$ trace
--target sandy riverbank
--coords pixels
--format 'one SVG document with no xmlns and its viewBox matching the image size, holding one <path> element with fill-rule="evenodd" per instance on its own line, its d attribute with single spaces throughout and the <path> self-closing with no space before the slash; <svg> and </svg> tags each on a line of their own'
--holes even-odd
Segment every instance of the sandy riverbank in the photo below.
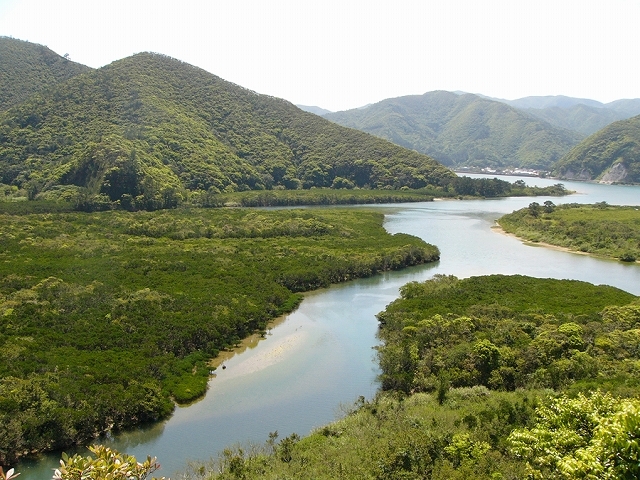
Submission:
<svg viewBox="0 0 640 480">
<path fill-rule="evenodd" d="M 590 255 L 597 256 L 590 253 L 570 249 L 566 247 L 563 247 L 543 242 L 534 242 L 523 238 L 511 233 L 506 232 L 499 224 L 496 224 L 490 228 L 497 233 L 514 238 L 521 240 L 523 244 L 533 246 L 540 246 L 556 250 L 561 251 L 583 255 Z M 602 257 L 605 258 L 611 258 L 609 257 Z"/>
<path fill-rule="evenodd" d="M 253 373 L 269 367 L 282 361 L 305 344 L 304 340 L 307 336 L 305 331 L 297 330 L 281 338 L 274 338 L 271 334 L 263 335 L 257 333 L 243 339 L 237 347 L 219 352 L 218 356 L 210 361 L 210 365 L 216 368 L 214 377 L 230 378 Z M 286 321 L 287 315 L 275 319 L 268 324 L 267 332 Z M 243 360 L 237 363 L 228 361 L 242 353 Z"/>
<path fill-rule="evenodd" d="M 518 239 L 522 241 L 524 245 L 534 246 L 538 246 L 581 255 L 590 255 L 594 257 L 599 258 L 616 261 L 620 260 L 618 258 L 612 257 L 574 250 L 566 247 L 563 247 L 543 242 L 535 242 L 527 240 L 514 234 L 509 233 L 505 231 L 498 223 L 491 227 L 492 230 L 498 233 Z M 627 263 L 640 263 L 640 260 L 636 260 L 636 262 L 624 262 Z"/>
</svg>

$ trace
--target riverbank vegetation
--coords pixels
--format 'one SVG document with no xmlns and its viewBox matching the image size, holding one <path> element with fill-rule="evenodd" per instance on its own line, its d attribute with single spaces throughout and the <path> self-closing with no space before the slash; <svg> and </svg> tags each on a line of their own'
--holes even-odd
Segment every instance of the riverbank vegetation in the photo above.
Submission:
<svg viewBox="0 0 640 480">
<path fill-rule="evenodd" d="M 388 235 L 382 227 L 383 214 L 362 210 L 310 210 L 180 209 L 149 212 L 52 213 L 24 215 L 0 215 L 0 357 L 0 463 L 33 452 L 57 449 L 88 441 L 101 433 L 167 417 L 173 409 L 173 400 L 184 403 L 204 394 L 209 374 L 208 359 L 255 331 L 263 331 L 269 320 L 294 308 L 301 299 L 300 292 L 378 272 L 438 260 L 438 249 L 405 234 Z"/>
<path fill-rule="evenodd" d="M 640 258 L 640 212 L 639 207 L 609 205 L 603 202 L 590 205 L 570 204 L 556 206 L 548 201 L 543 206 L 534 201 L 528 207 L 503 216 L 497 222 L 507 232 L 533 242 L 542 242 L 574 250 L 618 259 L 629 262 L 634 262 Z"/>
<path fill-rule="evenodd" d="M 425 478 L 436 479 L 514 479 L 637 478 L 640 416 L 640 350 L 640 304 L 637 297 L 615 288 L 574 281 L 495 275 L 463 279 L 440 275 L 424 283 L 411 282 L 402 288 L 400 297 L 379 315 L 382 344 L 378 350 L 383 391 L 372 401 L 361 399 L 343 419 L 319 429 L 302 439 L 295 434 L 279 440 L 275 431 L 263 446 L 231 447 L 209 465 L 193 464 L 183 477 L 191 479 L 283 478 L 324 479 L 342 478 L 389 479 Z"/>
<path fill-rule="evenodd" d="M 242 206 L 247 207 L 331 205 L 370 204 L 431 201 L 437 198 L 485 198 L 515 196 L 563 196 L 571 193 L 561 184 L 544 187 L 528 186 L 521 180 L 511 183 L 499 179 L 456 177 L 443 182 L 438 186 L 430 186 L 418 189 L 401 188 L 375 189 L 356 188 L 347 182 L 336 188 L 318 188 L 289 190 L 281 189 L 220 193 L 212 190 L 187 192 L 186 190 L 173 207 L 196 207 L 213 208 Z M 27 200 L 27 193 L 14 186 L 0 184 L 0 213 L 10 213 L 14 214 L 55 212 L 123 210 L 133 211 L 144 210 L 154 210 L 158 208 L 148 208 L 143 196 L 138 199 L 128 198 L 126 202 L 121 200 L 112 201 L 104 194 L 91 195 L 85 190 L 71 186 L 62 186 L 39 196 L 33 201 Z"/>
</svg>

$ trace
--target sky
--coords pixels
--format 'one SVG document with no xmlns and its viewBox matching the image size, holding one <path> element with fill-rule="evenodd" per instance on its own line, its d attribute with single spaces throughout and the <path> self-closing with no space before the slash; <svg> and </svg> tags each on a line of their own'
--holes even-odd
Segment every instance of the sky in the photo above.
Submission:
<svg viewBox="0 0 640 480">
<path fill-rule="evenodd" d="M 564 95 L 607 102 L 624 98 L 640 98 L 640 27 L 640 0 L 316 0 L 0 0 L 0 34 L 45 45 L 61 55 L 68 54 L 72 60 L 96 68 L 142 51 L 159 52 L 196 65 L 224 79 L 263 94 L 280 97 L 297 104 L 318 106 L 333 111 L 355 108 L 391 97 L 420 94 L 435 90 L 461 91 L 508 99 L 539 95 Z"/>
</svg>

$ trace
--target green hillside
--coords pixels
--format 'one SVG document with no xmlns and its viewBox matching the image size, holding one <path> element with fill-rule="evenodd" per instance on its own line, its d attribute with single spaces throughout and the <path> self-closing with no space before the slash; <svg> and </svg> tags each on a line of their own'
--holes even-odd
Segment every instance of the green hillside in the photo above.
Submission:
<svg viewBox="0 0 640 480">
<path fill-rule="evenodd" d="M 640 99 L 622 99 L 604 104 L 595 100 L 582 98 L 576 98 L 558 95 L 559 96 L 538 96 L 526 97 L 514 100 L 492 99 L 499 101 L 549 123 L 557 127 L 577 132 L 583 135 L 590 135 L 616 121 L 627 119 L 640 114 Z"/>
<path fill-rule="evenodd" d="M 81 73 L 91 70 L 89 67 L 73 62 L 57 54 L 45 46 L 7 37 L 0 37 L 0 112 L 25 100 L 31 95 L 46 88 L 57 84 Z"/>
<path fill-rule="evenodd" d="M 113 63 L 100 69 L 72 79 L 9 110 L 0 116 L 0 182 L 27 190 L 32 198 L 43 192 L 63 192 L 85 188 L 89 194 L 102 194 L 112 201 L 149 209 L 175 206 L 189 190 L 224 191 L 281 188 L 288 189 L 337 186 L 402 187 L 419 188 L 456 175 L 427 156 L 407 150 L 364 133 L 344 128 L 298 108 L 284 100 L 259 94 L 223 80 L 189 64 L 158 54 L 142 53 Z"/>
<path fill-rule="evenodd" d="M 328 114 L 324 117 L 342 125 L 362 130 L 431 156 L 446 165 L 454 166 L 499 167 L 522 167 L 544 169 L 556 161 L 581 139 L 579 134 L 554 127 L 505 104 L 470 94 L 458 95 L 450 92 L 437 91 L 418 96 L 409 96 L 384 100 L 366 108 Z"/>
<path fill-rule="evenodd" d="M 590 135 L 610 124 L 616 121 L 631 117 L 621 111 L 608 108 L 602 108 L 579 104 L 567 108 L 555 107 L 540 109 L 533 108 L 524 110 L 527 113 L 543 120 L 557 127 L 574 131 L 584 135 Z"/>
<path fill-rule="evenodd" d="M 607 183 L 640 183 L 640 115 L 629 119 L 615 122 L 587 138 L 574 148 L 554 166 L 554 174 L 564 179 L 597 180 Z"/>
</svg>

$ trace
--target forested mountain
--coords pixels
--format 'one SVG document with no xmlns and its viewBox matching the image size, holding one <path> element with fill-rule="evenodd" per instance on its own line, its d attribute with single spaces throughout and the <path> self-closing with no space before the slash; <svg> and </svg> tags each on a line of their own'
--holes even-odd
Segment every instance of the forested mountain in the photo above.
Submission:
<svg viewBox="0 0 640 480">
<path fill-rule="evenodd" d="M 524 111 L 557 127 L 575 131 L 583 135 L 589 135 L 616 121 L 627 119 L 636 115 L 640 114 L 640 99 L 624 99 L 604 104 L 595 100 L 560 96 L 542 96 L 538 97 L 526 97 L 514 100 L 497 100 Z"/>
<path fill-rule="evenodd" d="M 499 167 L 522 167 L 545 169 L 560 158 L 583 137 L 579 134 L 555 127 L 502 103 L 471 94 L 458 94 L 442 91 L 435 91 L 420 95 L 400 97 L 381 101 L 364 109 L 356 109 L 328 114 L 324 117 L 342 125 L 362 130 L 431 156 L 446 165 L 454 166 Z"/>
<path fill-rule="evenodd" d="M 640 99 L 623 99 L 614 101 L 606 104 L 605 106 L 610 109 L 612 109 L 626 115 L 628 119 L 629 118 L 640 114 Z"/>
<path fill-rule="evenodd" d="M 0 112 L 25 100 L 34 93 L 57 84 L 81 73 L 91 70 L 89 67 L 73 62 L 61 56 L 44 46 L 8 37 L 0 37 Z"/>
<path fill-rule="evenodd" d="M 124 206 L 133 202 L 144 208 L 161 208 L 175 205 L 187 190 L 227 191 L 272 188 L 306 188 L 343 184 L 376 187 L 422 187 L 455 176 L 450 170 L 428 157 L 358 131 L 348 129 L 301 110 L 284 100 L 259 94 L 223 80 L 201 69 L 159 54 L 141 53 L 115 62 L 100 69 L 75 77 L 0 114 L 0 182 L 27 189 L 31 198 L 44 191 L 61 191 L 86 188 L 88 193 L 106 195 L 111 201 L 120 200 Z"/>
<path fill-rule="evenodd" d="M 574 148 L 556 164 L 554 174 L 564 179 L 593 180 L 608 183 L 640 183 L 640 115 L 629 119 L 615 122 L 587 138 Z"/>
</svg>

